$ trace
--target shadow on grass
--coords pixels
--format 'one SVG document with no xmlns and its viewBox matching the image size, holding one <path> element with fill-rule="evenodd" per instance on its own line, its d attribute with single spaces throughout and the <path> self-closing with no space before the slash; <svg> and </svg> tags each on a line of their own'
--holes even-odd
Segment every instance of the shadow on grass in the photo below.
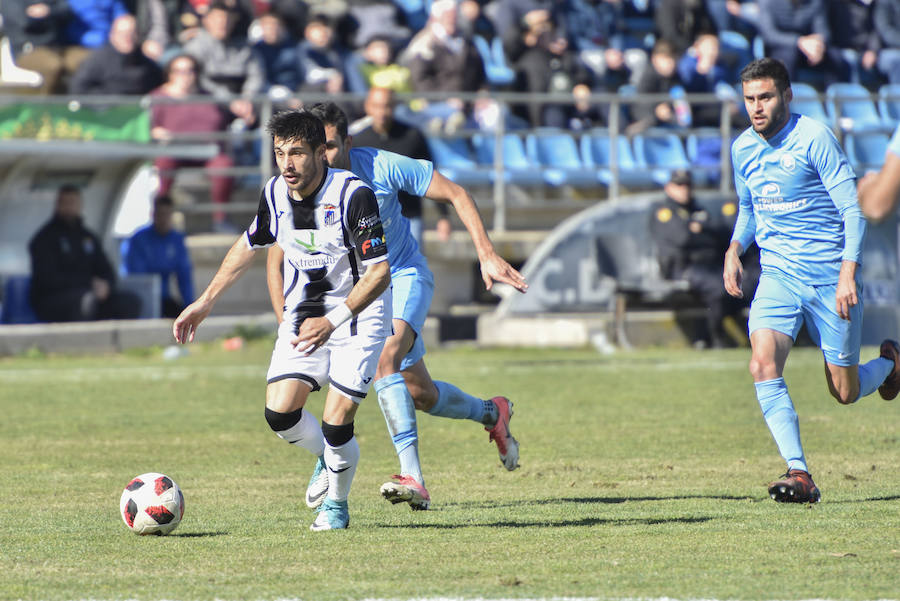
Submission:
<svg viewBox="0 0 900 601">
<path fill-rule="evenodd" d="M 595 526 L 599 525 L 618 526 L 677 524 L 694 524 L 703 523 L 716 519 L 712 517 L 678 517 L 674 518 L 626 518 L 620 519 L 598 518 L 585 518 L 573 520 L 515 521 L 498 521 L 479 523 L 472 522 L 451 524 L 381 524 L 380 528 L 420 528 L 451 529 L 475 527 L 504 528 L 565 527 Z"/>
<path fill-rule="evenodd" d="M 229 532 L 223 531 L 217 531 L 213 532 L 190 532 L 176 533 L 168 535 L 169 537 L 188 538 L 201 538 L 212 537 L 225 536 L 229 535 Z"/>
<path fill-rule="evenodd" d="M 706 499 L 718 501 L 758 501 L 762 499 L 750 496 L 712 495 L 697 495 L 619 497 L 569 497 L 527 500 L 520 500 L 504 503 L 500 503 L 489 501 L 448 502 L 440 505 L 446 508 L 485 509 L 508 507 L 520 507 L 526 505 L 554 505 L 562 503 L 597 504 L 619 504 L 627 502 L 652 502 L 697 499 Z M 434 509 L 439 511 L 440 507 Z"/>
<path fill-rule="evenodd" d="M 871 502 L 888 502 L 900 500 L 900 495 L 891 495 L 889 496 L 883 496 L 863 498 L 850 498 L 838 500 L 828 500 L 822 501 L 831 504 L 841 504 Z"/>
</svg>

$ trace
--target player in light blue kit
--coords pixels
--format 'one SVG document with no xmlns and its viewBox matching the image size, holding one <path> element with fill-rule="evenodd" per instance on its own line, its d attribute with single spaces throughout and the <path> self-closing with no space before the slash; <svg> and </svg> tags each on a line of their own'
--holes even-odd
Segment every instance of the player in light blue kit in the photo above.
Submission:
<svg viewBox="0 0 900 601">
<path fill-rule="evenodd" d="M 778 502 L 819 502 L 820 494 L 809 473 L 800 440 L 797 415 L 782 376 L 787 357 L 802 324 L 824 353 L 826 381 L 831 395 L 842 404 L 850 404 L 878 389 L 883 399 L 892 400 L 900 391 L 900 344 L 886 339 L 880 346 L 880 357 L 859 366 L 862 319 L 861 285 L 856 275 L 867 225 L 857 203 L 855 176 L 832 132 L 823 124 L 788 110 L 792 95 L 787 69 L 777 60 L 764 58 L 752 62 L 741 71 L 744 102 L 752 123 L 732 144 L 732 158 L 740 207 L 732 239 L 724 260 L 723 281 L 730 295 L 741 298 L 742 267 L 740 256 L 754 239 L 760 248 L 761 276 L 750 310 L 749 325 L 752 354 L 749 366 L 763 415 L 789 471 L 768 487 L 769 495 Z"/>
<path fill-rule="evenodd" d="M 867 218 L 876 222 L 883 220 L 896 211 L 897 205 L 900 200 L 900 126 L 899 124 L 889 143 L 884 161 L 880 171 L 867 174 L 860 181 L 858 185 L 858 191 L 860 207 Z"/>
<path fill-rule="evenodd" d="M 400 462 L 400 473 L 380 488 L 382 496 L 393 503 L 406 502 L 413 509 L 428 509 L 430 502 L 418 456 L 418 439 L 415 410 L 419 409 L 435 416 L 471 420 L 483 425 L 497 446 L 501 461 L 508 471 L 518 467 L 519 445 L 508 429 L 513 405 L 507 398 L 500 396 L 485 400 L 468 394 L 448 382 L 432 381 L 424 362 L 425 349 L 421 334 L 433 295 L 434 283 L 432 275 L 405 218 L 401 213 L 397 192 L 401 190 L 438 201 L 451 203 L 473 240 L 486 287 L 490 289 L 494 282 L 504 282 L 524 293 L 527 288 L 524 278 L 495 252 L 473 201 L 465 190 L 439 173 L 430 161 L 418 160 L 374 148 L 351 148 L 346 115 L 334 102 L 311 106 L 310 111 L 324 121 L 326 134 L 326 158 L 330 166 L 349 170 L 375 190 L 388 244 L 393 291 L 393 334 L 386 343 L 379 361 L 374 387 Z M 270 250 L 267 268 L 269 290 L 276 316 L 282 313 L 284 280 L 280 270 L 281 254 L 276 246 Z M 327 492 L 324 464 L 320 460 L 307 488 L 306 501 L 313 508 Z"/>
</svg>

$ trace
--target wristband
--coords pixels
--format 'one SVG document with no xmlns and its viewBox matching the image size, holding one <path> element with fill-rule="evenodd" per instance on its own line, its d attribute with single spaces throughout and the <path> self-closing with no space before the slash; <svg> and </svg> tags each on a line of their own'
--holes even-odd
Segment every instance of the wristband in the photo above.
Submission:
<svg viewBox="0 0 900 601">
<path fill-rule="evenodd" d="M 324 315 L 324 317 L 331 323 L 334 328 L 336 328 L 353 317 L 353 313 L 347 305 L 346 303 L 342 303 Z"/>
</svg>

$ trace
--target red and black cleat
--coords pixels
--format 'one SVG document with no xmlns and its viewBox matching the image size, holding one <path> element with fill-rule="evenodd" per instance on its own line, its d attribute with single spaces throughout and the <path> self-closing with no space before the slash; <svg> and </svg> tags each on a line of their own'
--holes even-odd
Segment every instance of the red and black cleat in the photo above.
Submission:
<svg viewBox="0 0 900 601">
<path fill-rule="evenodd" d="M 816 503 L 820 501 L 820 493 L 808 472 L 796 469 L 791 469 L 779 480 L 769 484 L 768 491 L 771 498 L 777 502 L 794 503 Z"/>
</svg>

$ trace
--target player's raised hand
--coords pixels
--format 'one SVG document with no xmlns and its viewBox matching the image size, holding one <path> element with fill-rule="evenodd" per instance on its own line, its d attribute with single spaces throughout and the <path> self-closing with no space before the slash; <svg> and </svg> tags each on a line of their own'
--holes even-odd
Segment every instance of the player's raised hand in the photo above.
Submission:
<svg viewBox="0 0 900 601">
<path fill-rule="evenodd" d="M 186 307 L 176 319 L 173 325 L 173 336 L 178 343 L 183 344 L 193 341 L 197 329 L 199 325 L 209 314 L 211 307 L 208 303 L 199 300 Z"/>
<path fill-rule="evenodd" d="M 327 341 L 335 329 L 327 318 L 323 317 L 310 317 L 303 320 L 298 334 L 290 343 L 300 352 L 306 355 L 310 355 Z"/>
<path fill-rule="evenodd" d="M 528 288 L 525 278 L 505 260 L 494 252 L 480 263 L 482 277 L 487 290 L 491 290 L 494 282 L 499 282 L 511 285 L 520 292 L 524 293 Z"/>
</svg>

